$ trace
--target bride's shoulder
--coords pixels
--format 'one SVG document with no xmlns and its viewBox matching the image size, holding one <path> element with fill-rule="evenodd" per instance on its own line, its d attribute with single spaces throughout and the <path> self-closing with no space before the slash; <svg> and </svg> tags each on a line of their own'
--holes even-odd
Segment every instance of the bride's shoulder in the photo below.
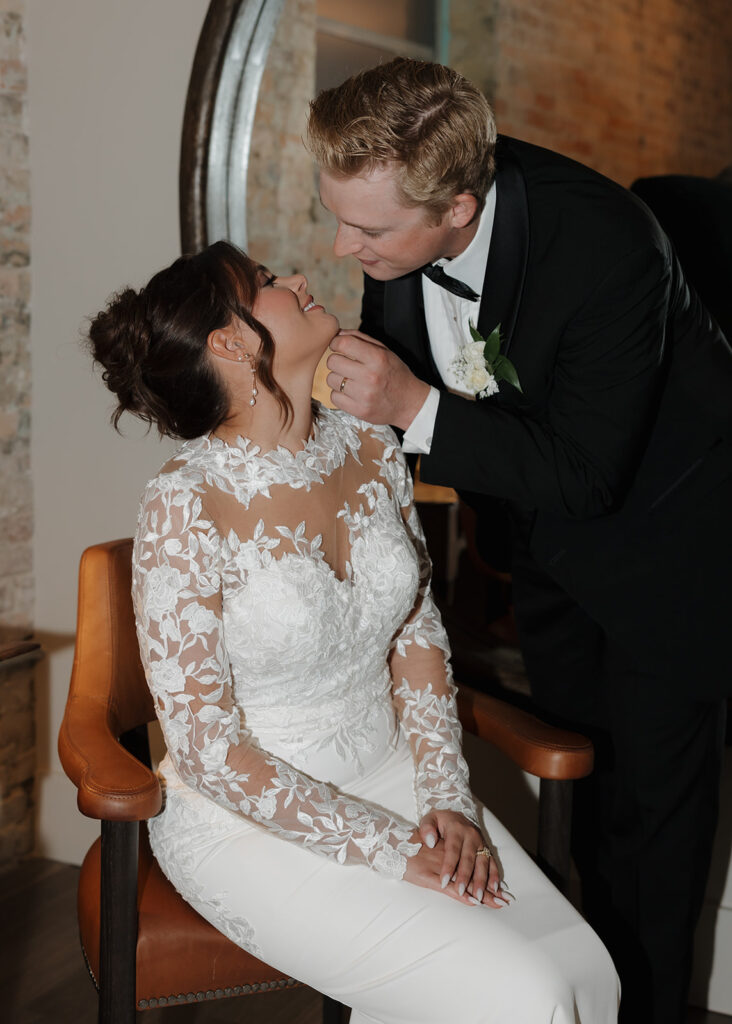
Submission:
<svg viewBox="0 0 732 1024">
<path fill-rule="evenodd" d="M 365 444 L 371 446 L 375 445 L 379 448 L 390 452 L 395 449 L 400 450 L 399 442 L 393 429 L 387 425 L 373 425 L 342 410 L 320 406 L 318 410 L 318 422 L 329 427 L 337 435 L 346 440 L 357 440 L 359 448 Z"/>
<path fill-rule="evenodd" d="M 147 483 L 143 493 L 143 502 L 162 494 L 187 493 L 201 491 L 204 478 L 198 458 L 208 441 L 205 437 L 193 440 L 185 441 L 167 460 Z"/>
<path fill-rule="evenodd" d="M 393 429 L 387 425 L 374 425 L 359 419 L 343 411 L 323 408 L 324 419 L 318 419 L 324 428 L 323 435 L 331 434 L 324 440 L 335 450 L 350 451 L 362 468 L 364 482 L 378 480 L 385 484 L 399 499 L 401 506 L 411 502 L 411 478 L 401 446 Z"/>
</svg>

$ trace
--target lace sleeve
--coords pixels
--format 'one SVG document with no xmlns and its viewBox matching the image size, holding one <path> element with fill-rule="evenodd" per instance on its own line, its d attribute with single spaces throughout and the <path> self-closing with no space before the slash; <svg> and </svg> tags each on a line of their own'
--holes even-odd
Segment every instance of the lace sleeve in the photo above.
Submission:
<svg viewBox="0 0 732 1024">
<path fill-rule="evenodd" d="M 345 797 L 333 787 L 317 781 L 260 748 L 246 726 L 244 711 L 234 701 L 221 614 L 220 539 L 214 523 L 207 519 L 198 489 L 175 474 L 162 474 L 148 488 L 141 508 L 133 561 L 133 595 L 141 655 L 169 754 L 178 774 L 187 785 L 217 803 L 248 818 L 281 837 L 342 863 L 363 863 L 390 877 L 402 878 L 407 860 L 420 846 L 409 841 L 415 826 L 374 806 Z"/>
<path fill-rule="evenodd" d="M 414 504 L 412 480 L 401 451 L 395 445 L 387 447 L 382 465 L 396 499 L 400 505 L 405 525 L 418 557 L 420 585 L 412 612 L 393 639 L 390 660 L 394 699 L 403 730 L 410 744 L 416 765 L 415 787 L 419 818 L 431 810 L 448 809 L 460 812 L 477 826 L 478 819 L 469 784 L 469 769 L 462 753 L 462 730 L 457 711 L 456 688 L 452 680 L 449 642 L 431 591 L 431 565 L 421 524 Z"/>
</svg>

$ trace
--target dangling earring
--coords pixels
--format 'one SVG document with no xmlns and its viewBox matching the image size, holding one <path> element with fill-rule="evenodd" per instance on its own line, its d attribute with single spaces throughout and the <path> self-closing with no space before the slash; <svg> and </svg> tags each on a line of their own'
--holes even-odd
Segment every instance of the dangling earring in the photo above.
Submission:
<svg viewBox="0 0 732 1024">
<path fill-rule="evenodd" d="M 250 353 L 246 353 L 245 357 L 249 364 L 252 376 L 252 386 L 251 397 L 249 403 L 252 407 L 256 405 L 256 397 L 258 393 L 256 385 L 256 363 L 254 362 Z"/>
</svg>

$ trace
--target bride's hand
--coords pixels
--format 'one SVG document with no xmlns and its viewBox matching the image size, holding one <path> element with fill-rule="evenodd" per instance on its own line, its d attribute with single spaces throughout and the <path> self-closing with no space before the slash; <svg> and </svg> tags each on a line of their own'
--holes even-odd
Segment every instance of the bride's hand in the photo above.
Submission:
<svg viewBox="0 0 732 1024">
<path fill-rule="evenodd" d="M 479 829 L 464 816 L 458 812 L 446 810 L 436 810 L 425 815 L 420 822 L 419 834 L 421 843 L 441 853 L 439 872 L 440 886 L 444 889 L 453 884 L 461 898 L 465 893 L 474 897 L 478 902 L 497 907 L 507 902 L 501 890 L 498 866 L 494 857 L 476 856 L 479 850 L 484 849 L 487 845 Z"/>
<path fill-rule="evenodd" d="M 419 851 L 407 859 L 407 866 L 404 879 L 412 884 L 439 891 L 443 891 L 449 896 L 464 904 L 477 903 L 467 892 L 460 894 L 457 884 L 451 882 L 443 889 L 441 882 L 440 870 L 444 857 L 444 844 L 441 840 L 434 848 L 430 848 L 422 842 L 419 830 L 415 830 L 412 836 L 412 842 L 421 844 Z"/>
</svg>

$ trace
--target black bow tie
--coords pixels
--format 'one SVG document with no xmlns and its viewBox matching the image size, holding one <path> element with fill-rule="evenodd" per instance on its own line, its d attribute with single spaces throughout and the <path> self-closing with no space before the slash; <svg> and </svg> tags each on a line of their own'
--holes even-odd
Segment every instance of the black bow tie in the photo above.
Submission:
<svg viewBox="0 0 732 1024">
<path fill-rule="evenodd" d="M 432 281 L 443 288 L 461 298 L 473 301 L 477 300 L 481 297 L 465 283 L 446 274 L 442 266 L 432 265 L 429 264 L 422 268 L 422 273 Z"/>
</svg>

